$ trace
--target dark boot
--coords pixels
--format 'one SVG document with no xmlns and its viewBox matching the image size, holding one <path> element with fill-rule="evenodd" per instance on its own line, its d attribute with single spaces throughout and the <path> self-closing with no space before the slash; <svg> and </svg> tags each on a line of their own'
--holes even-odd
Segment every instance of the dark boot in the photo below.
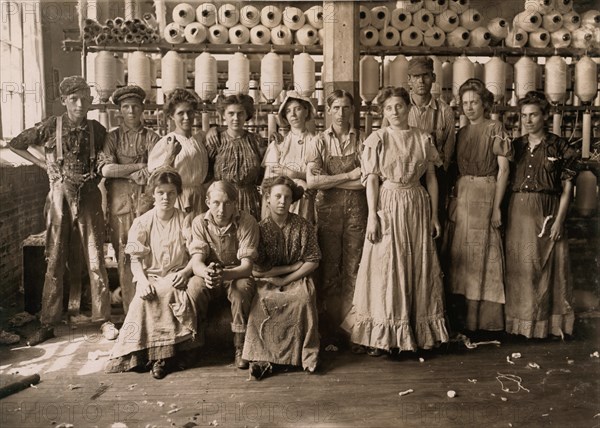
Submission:
<svg viewBox="0 0 600 428">
<path fill-rule="evenodd" d="M 249 362 L 243 359 L 242 356 L 243 349 L 245 337 L 245 333 L 234 333 L 235 360 L 235 366 L 239 369 L 249 369 Z"/>
</svg>

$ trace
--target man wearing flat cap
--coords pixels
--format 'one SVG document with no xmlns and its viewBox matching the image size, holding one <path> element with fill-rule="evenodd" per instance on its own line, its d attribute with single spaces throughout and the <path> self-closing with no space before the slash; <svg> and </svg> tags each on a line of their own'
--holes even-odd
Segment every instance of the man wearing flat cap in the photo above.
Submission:
<svg viewBox="0 0 600 428">
<path fill-rule="evenodd" d="M 64 78 L 59 87 L 61 102 L 66 108 L 66 113 L 48 118 L 33 127 L 26 130 L 10 141 L 11 150 L 47 171 L 50 183 L 50 191 L 47 201 L 47 212 L 46 251 L 47 267 L 44 284 L 40 319 L 42 326 L 29 340 L 29 345 L 33 346 L 54 336 L 53 326 L 61 321 L 63 302 L 63 279 L 68 249 L 77 241 L 71 232 L 78 231 L 89 273 L 92 302 L 92 321 L 97 322 L 107 322 L 110 318 L 110 296 L 103 249 L 105 235 L 100 192 L 98 185 L 101 177 L 98 173 L 98 155 L 102 148 L 107 131 L 99 122 L 85 119 L 92 101 L 89 86 L 80 75 Z M 28 148 L 43 150 L 45 159 L 41 160 L 30 152 Z"/>
<path fill-rule="evenodd" d="M 144 196 L 145 185 L 149 176 L 147 166 L 148 154 L 160 138 L 157 134 L 142 124 L 143 105 L 146 95 L 144 90 L 139 86 L 131 85 L 116 90 L 112 95 L 112 102 L 118 106 L 122 120 L 121 125 L 108 133 L 99 161 L 99 168 L 106 179 L 108 207 L 108 228 L 111 242 L 117 255 L 119 278 L 123 307 L 126 314 L 135 292 L 129 261 L 125 254 L 128 232 L 135 218 L 145 212 L 149 207 Z"/>
<path fill-rule="evenodd" d="M 435 168 L 439 189 L 439 211 L 438 215 L 443 228 L 446 217 L 446 201 L 448 190 L 448 172 L 455 148 L 455 118 L 452 109 L 442 99 L 432 97 L 431 89 L 436 77 L 433 66 L 433 60 L 426 56 L 415 56 L 408 62 L 408 81 L 410 89 L 411 106 L 408 121 L 410 126 L 416 127 L 432 135 L 434 143 L 443 162 L 443 166 Z"/>
</svg>

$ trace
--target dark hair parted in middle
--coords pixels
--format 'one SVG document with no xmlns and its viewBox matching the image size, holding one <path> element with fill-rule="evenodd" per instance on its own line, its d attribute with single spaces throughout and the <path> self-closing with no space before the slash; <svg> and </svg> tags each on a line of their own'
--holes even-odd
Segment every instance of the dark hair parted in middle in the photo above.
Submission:
<svg viewBox="0 0 600 428">
<path fill-rule="evenodd" d="M 332 92 L 329 95 L 326 100 L 327 107 L 331 107 L 334 101 L 338 99 L 346 98 L 350 101 L 351 105 L 354 105 L 354 99 L 352 95 L 348 92 L 344 90 L 340 89 L 337 89 Z"/>
<path fill-rule="evenodd" d="M 518 101 L 518 105 L 519 109 L 522 109 L 524 105 L 537 105 L 541 111 L 544 116 L 548 114 L 550 110 L 550 104 L 547 99 L 544 93 L 539 91 L 529 91 L 523 98 Z"/>
<path fill-rule="evenodd" d="M 181 88 L 177 88 L 171 92 L 167 98 L 163 108 L 164 113 L 169 117 L 170 117 L 174 114 L 176 109 L 179 104 L 186 103 L 190 104 L 194 111 L 197 111 L 199 108 L 199 99 L 195 93 L 189 90 Z"/>
<path fill-rule="evenodd" d="M 279 185 L 284 185 L 288 187 L 292 192 L 292 202 L 295 202 L 301 199 L 304 193 L 304 189 L 296 184 L 293 180 L 286 176 L 279 176 L 266 179 L 263 183 L 261 187 L 264 194 L 270 195 L 270 192 L 273 187 Z"/>
<path fill-rule="evenodd" d="M 493 93 L 486 88 L 484 83 L 480 80 L 475 78 L 470 78 L 461 85 L 459 89 L 460 105 L 462 110 L 462 98 L 465 93 L 469 91 L 472 91 L 478 94 L 482 102 L 484 110 L 484 114 L 487 116 L 491 110 L 493 106 L 494 102 L 494 97 Z"/>
<path fill-rule="evenodd" d="M 149 177 L 146 192 L 148 195 L 152 195 L 156 187 L 160 185 L 167 184 L 173 184 L 176 188 L 177 194 L 181 196 L 182 190 L 182 181 L 181 177 L 178 172 L 174 169 L 170 167 L 161 167 L 153 172 L 151 176 Z"/>
<path fill-rule="evenodd" d="M 406 105 L 410 107 L 410 96 L 406 89 L 399 87 L 388 86 L 381 89 L 378 95 L 376 100 L 378 105 L 382 108 L 384 103 L 390 98 L 394 97 L 398 97 L 402 98 Z"/>
<path fill-rule="evenodd" d="M 234 94 L 219 99 L 217 103 L 217 109 L 222 116 L 229 105 L 241 105 L 244 109 L 246 113 L 246 121 L 251 119 L 255 115 L 254 100 L 251 96 L 244 94 Z"/>
</svg>

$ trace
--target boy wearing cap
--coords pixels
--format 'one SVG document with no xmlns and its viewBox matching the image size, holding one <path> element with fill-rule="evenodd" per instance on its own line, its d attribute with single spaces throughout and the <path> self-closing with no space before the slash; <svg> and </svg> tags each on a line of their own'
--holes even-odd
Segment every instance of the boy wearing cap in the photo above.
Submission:
<svg viewBox="0 0 600 428">
<path fill-rule="evenodd" d="M 455 148 L 455 119 L 453 109 L 439 98 L 434 98 L 431 93 L 432 86 L 436 79 L 433 66 L 433 60 L 425 56 L 412 57 L 408 64 L 408 81 L 410 88 L 410 94 L 411 104 L 408 121 L 410 126 L 418 128 L 432 135 L 434 143 L 440 155 L 443 165 L 436 168 L 436 172 L 439 189 L 439 204 L 438 215 L 443 227 L 446 216 L 445 209 L 449 176 L 448 172 Z"/>
<path fill-rule="evenodd" d="M 122 117 L 122 124 L 108 133 L 99 160 L 99 168 L 106 179 L 110 239 L 117 255 L 119 280 L 124 311 L 127 312 L 135 291 L 129 262 L 125 255 L 128 233 L 134 219 L 145 212 L 148 208 L 144 196 L 144 192 L 149 173 L 147 168 L 148 154 L 160 137 L 153 131 L 142 125 L 143 104 L 146 94 L 140 86 L 130 85 L 116 90 L 112 95 L 112 102 L 118 106 Z"/>
<path fill-rule="evenodd" d="M 89 86 L 81 76 L 72 76 L 64 79 L 60 84 L 61 103 L 66 107 L 67 112 L 59 116 L 52 116 L 33 127 L 22 132 L 10 142 L 11 150 L 47 171 L 50 183 L 50 191 L 47 203 L 47 215 L 46 250 L 47 268 L 43 290 L 42 307 L 40 318 L 42 326 L 27 342 L 31 347 L 54 336 L 53 326 L 60 322 L 63 303 L 63 280 L 65 265 L 65 254 L 72 241 L 71 233 L 74 224 L 79 233 L 89 273 L 92 298 L 92 321 L 110 321 L 110 297 L 107 274 L 105 269 L 103 245 L 105 236 L 100 191 L 98 187 L 100 176 L 97 172 L 98 156 L 104 142 L 106 130 L 99 122 L 85 119 L 92 101 Z M 44 150 L 45 161 L 41 160 L 27 150 L 31 146 Z"/>
</svg>

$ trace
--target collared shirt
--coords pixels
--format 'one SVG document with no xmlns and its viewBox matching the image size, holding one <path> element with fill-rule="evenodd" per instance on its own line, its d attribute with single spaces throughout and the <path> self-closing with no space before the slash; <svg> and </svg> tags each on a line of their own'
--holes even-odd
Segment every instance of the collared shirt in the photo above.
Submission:
<svg viewBox="0 0 600 428">
<path fill-rule="evenodd" d="M 529 147 L 529 139 L 527 134 L 513 141 L 515 161 L 511 165 L 510 187 L 515 192 L 537 192 L 557 194 L 562 193 L 562 181 L 571 180 L 575 177 L 580 167 L 580 154 L 563 139 L 553 133 L 547 133 L 539 144 L 530 152 Z"/>
<path fill-rule="evenodd" d="M 468 124 L 460 129 L 457 136 L 457 143 L 456 156 L 459 174 L 462 176 L 476 176 L 480 177 L 491 176 L 496 176 L 499 169 L 497 157 L 500 156 L 512 161 L 513 155 L 512 143 L 501 122 L 496 120 L 484 119 L 481 123 L 473 124 Z"/>
<path fill-rule="evenodd" d="M 247 258 L 253 261 L 258 257 L 259 229 L 258 223 L 250 214 L 240 211 L 236 214 L 229 225 L 225 227 L 219 227 L 215 222 L 210 211 L 195 217 L 192 223 L 191 234 L 191 242 L 189 246 L 189 252 L 191 256 L 198 254 L 202 255 L 205 263 L 219 262 L 224 266 L 239 266 L 242 258 Z"/>
<path fill-rule="evenodd" d="M 434 136 L 435 145 L 443 162 L 444 169 L 447 170 L 455 150 L 455 120 L 454 113 L 451 107 L 441 100 L 432 97 L 427 105 L 420 107 L 415 104 L 412 93 L 411 94 L 411 106 L 408 119 L 409 126 L 418 128 Z"/>
<path fill-rule="evenodd" d="M 344 137 L 341 141 L 334 131 L 332 126 L 330 127 L 318 134 L 316 138 L 310 141 L 307 146 L 306 157 L 306 164 L 313 162 L 320 168 L 321 168 L 328 174 L 334 175 L 339 172 L 331 173 L 328 163 L 331 157 L 335 157 L 340 158 L 354 155 L 355 159 L 352 169 L 360 166 L 360 160 L 363 149 L 364 134 L 352 128 Z"/>
<path fill-rule="evenodd" d="M 62 118 L 62 134 L 63 162 L 58 161 L 56 130 L 57 126 L 57 117 L 53 115 L 32 127 L 25 130 L 10 141 L 10 146 L 16 149 L 25 150 L 31 145 L 44 146 L 48 175 L 51 182 L 67 179 L 77 185 L 86 180 L 81 176 L 97 172 L 97 166 L 93 158 L 90 145 L 90 123 L 92 124 L 94 135 L 94 153 L 98 154 L 102 149 L 106 134 L 105 127 L 95 120 L 84 120 L 81 125 L 75 126 L 69 121 L 68 113 L 63 113 Z"/>
</svg>

